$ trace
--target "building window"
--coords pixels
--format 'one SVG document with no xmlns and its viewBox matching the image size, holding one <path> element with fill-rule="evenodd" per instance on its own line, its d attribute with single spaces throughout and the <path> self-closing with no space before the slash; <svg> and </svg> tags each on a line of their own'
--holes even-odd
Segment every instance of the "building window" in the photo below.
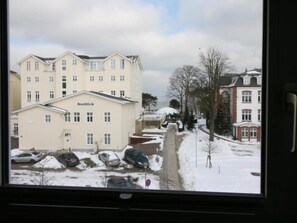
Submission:
<svg viewBox="0 0 297 223">
<path fill-rule="evenodd" d="M 113 89 L 111 92 L 111 95 L 115 96 L 116 94 L 116 93 Z"/>
<path fill-rule="evenodd" d="M 120 81 L 124 81 L 124 75 L 120 75 Z"/>
<path fill-rule="evenodd" d="M 97 62 L 90 62 L 90 70 L 96 70 L 97 68 Z"/>
<path fill-rule="evenodd" d="M 45 121 L 46 123 L 50 123 L 51 121 L 51 115 L 45 115 Z"/>
<path fill-rule="evenodd" d="M 125 96 L 125 92 L 126 91 L 122 90 L 120 92 L 120 97 L 124 97 Z"/>
<path fill-rule="evenodd" d="M 120 61 L 120 67 L 121 69 L 125 69 L 125 61 L 126 60 L 122 59 Z"/>
<path fill-rule="evenodd" d="M 52 76 L 49 77 L 49 82 L 54 82 L 54 77 Z"/>
<path fill-rule="evenodd" d="M 261 122 L 261 109 L 258 109 L 258 122 Z"/>
<path fill-rule="evenodd" d="M 261 91 L 258 91 L 258 103 L 261 103 Z"/>
<path fill-rule="evenodd" d="M 35 91 L 35 101 L 38 102 L 40 101 L 40 98 L 39 91 Z"/>
<path fill-rule="evenodd" d="M 53 62 L 52 66 L 52 70 L 55 71 L 55 64 Z"/>
<path fill-rule="evenodd" d="M 228 101 L 228 94 L 225 90 L 223 93 L 222 91 L 222 102 L 224 103 L 228 103 L 229 99 Z"/>
<path fill-rule="evenodd" d="M 116 78 L 115 79 L 115 75 L 111 75 L 111 81 L 114 82 Z"/>
<path fill-rule="evenodd" d="M 66 70 L 66 60 L 62 60 L 62 70 Z"/>
<path fill-rule="evenodd" d="M 66 89 L 67 85 L 66 82 L 62 82 L 62 88 L 65 89 Z"/>
<path fill-rule="evenodd" d="M 77 90 L 73 90 L 73 93 L 77 93 Z"/>
<path fill-rule="evenodd" d="M 50 99 L 53 99 L 54 97 L 54 91 L 50 91 L 49 95 Z"/>
<path fill-rule="evenodd" d="M 99 82 L 102 82 L 103 80 L 103 76 L 99 76 L 98 78 Z"/>
<path fill-rule="evenodd" d="M 31 82 L 31 77 L 27 77 L 27 83 Z"/>
<path fill-rule="evenodd" d="M 62 91 L 62 97 L 65 97 L 67 93 L 66 91 Z"/>
<path fill-rule="evenodd" d="M 242 128 L 241 133 L 242 138 L 248 138 L 249 133 L 248 128 Z"/>
<path fill-rule="evenodd" d="M 37 70 L 38 72 L 39 68 L 39 62 L 36 61 L 35 64 L 35 70 Z"/>
<path fill-rule="evenodd" d="M 78 112 L 74 112 L 74 122 L 80 122 L 80 113 Z"/>
<path fill-rule="evenodd" d="M 111 134 L 104 134 L 104 144 L 106 145 L 110 145 L 111 143 Z"/>
<path fill-rule="evenodd" d="M 93 122 L 93 113 L 91 112 L 87 112 L 87 122 Z"/>
<path fill-rule="evenodd" d="M 255 128 L 250 128 L 250 137 L 253 138 L 257 138 L 257 129 Z"/>
<path fill-rule="evenodd" d="M 31 102 L 31 91 L 27 91 L 27 102 Z"/>
<path fill-rule="evenodd" d="M 262 78 L 261 77 L 263 76 L 259 75 L 257 78 L 257 84 L 260 85 L 262 84 Z"/>
<path fill-rule="evenodd" d="M 75 74 L 73 77 L 73 81 L 76 82 L 77 80 L 77 76 Z"/>
<path fill-rule="evenodd" d="M 242 121 L 245 122 L 250 122 L 251 120 L 251 110 L 245 109 L 243 110 L 242 111 Z"/>
<path fill-rule="evenodd" d="M 73 64 L 72 62 L 73 65 L 77 65 L 77 60 L 75 59 L 72 60 Z"/>
<path fill-rule="evenodd" d="M 104 121 L 105 123 L 109 123 L 111 121 L 111 117 L 110 112 L 104 112 Z"/>
<path fill-rule="evenodd" d="M 13 126 L 13 132 L 14 136 L 18 136 L 18 123 L 14 123 Z"/>
<path fill-rule="evenodd" d="M 252 101 L 252 92 L 250 91 L 243 91 L 242 94 L 242 102 L 245 103 L 251 103 Z"/>
<path fill-rule="evenodd" d="M 68 112 L 64 114 L 64 121 L 66 122 L 70 122 L 71 120 L 70 112 Z"/>
<path fill-rule="evenodd" d="M 111 59 L 111 69 L 115 69 L 115 59 Z"/>
<path fill-rule="evenodd" d="M 88 145 L 92 145 L 93 143 L 93 133 L 87 133 L 87 143 Z"/>
<path fill-rule="evenodd" d="M 103 70 L 104 68 L 103 64 L 102 63 L 98 61 L 98 70 Z"/>
<path fill-rule="evenodd" d="M 243 84 L 245 85 L 249 85 L 250 83 L 250 77 L 249 76 L 245 76 L 244 78 L 243 76 Z"/>
<path fill-rule="evenodd" d="M 93 82 L 94 80 L 94 76 L 90 76 L 90 81 Z"/>
<path fill-rule="evenodd" d="M 39 82 L 39 77 L 35 77 L 35 82 Z"/>
<path fill-rule="evenodd" d="M 67 79 L 65 75 L 63 75 L 62 78 L 62 82 L 66 81 Z"/>
<path fill-rule="evenodd" d="M 26 70 L 29 71 L 31 70 L 31 65 L 30 61 L 27 61 L 26 64 Z"/>
</svg>

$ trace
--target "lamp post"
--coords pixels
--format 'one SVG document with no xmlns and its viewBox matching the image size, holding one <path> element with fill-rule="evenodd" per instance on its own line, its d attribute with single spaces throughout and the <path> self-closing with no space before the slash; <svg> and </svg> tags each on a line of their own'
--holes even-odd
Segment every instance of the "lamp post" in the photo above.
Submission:
<svg viewBox="0 0 297 223">
<path fill-rule="evenodd" d="M 197 162 L 198 162 L 197 159 L 197 132 L 198 130 L 196 125 L 195 130 L 195 145 L 196 151 L 195 155 L 196 163 L 196 169 L 198 165 Z"/>
</svg>

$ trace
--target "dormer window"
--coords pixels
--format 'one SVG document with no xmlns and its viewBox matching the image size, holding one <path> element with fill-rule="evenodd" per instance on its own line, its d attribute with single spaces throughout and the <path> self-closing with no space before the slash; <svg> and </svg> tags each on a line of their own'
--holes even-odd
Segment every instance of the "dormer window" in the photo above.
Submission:
<svg viewBox="0 0 297 223">
<path fill-rule="evenodd" d="M 257 78 L 257 84 L 260 85 L 262 84 L 262 75 L 259 75 Z"/>
<path fill-rule="evenodd" d="M 66 70 L 66 60 L 62 60 L 62 70 Z"/>
<path fill-rule="evenodd" d="M 244 76 L 243 79 L 243 84 L 245 85 L 249 85 L 250 83 L 250 77 L 248 76 Z"/>
<path fill-rule="evenodd" d="M 228 103 L 228 92 L 224 91 L 222 94 L 222 102 L 224 103 Z"/>
</svg>

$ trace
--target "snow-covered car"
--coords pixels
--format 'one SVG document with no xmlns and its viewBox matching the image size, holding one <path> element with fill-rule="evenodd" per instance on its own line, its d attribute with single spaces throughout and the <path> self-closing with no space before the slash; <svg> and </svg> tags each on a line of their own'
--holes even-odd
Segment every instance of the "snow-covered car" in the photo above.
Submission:
<svg viewBox="0 0 297 223">
<path fill-rule="evenodd" d="M 110 177 L 107 181 L 107 187 L 110 188 L 135 188 L 134 184 L 129 180 L 128 180 L 123 177 L 117 176 L 114 176 Z"/>
<path fill-rule="evenodd" d="M 98 156 L 99 160 L 100 160 L 108 167 L 118 167 L 120 165 L 121 161 L 119 157 L 115 152 L 111 151 L 101 151 L 103 152 L 99 152 Z"/>
<path fill-rule="evenodd" d="M 135 167 L 144 168 L 148 168 L 149 166 L 149 162 L 148 158 L 140 149 L 136 148 L 128 148 L 130 149 L 126 149 L 124 155 L 124 160 L 129 163 L 133 164 Z"/>
<path fill-rule="evenodd" d="M 35 151 L 31 152 L 24 152 L 11 156 L 11 163 L 15 164 L 16 163 L 29 163 L 33 164 L 37 162 L 38 162 L 44 158 L 44 157 L 43 153 Z"/>
<path fill-rule="evenodd" d="M 80 162 L 79 158 L 74 154 L 76 153 L 70 152 L 65 152 L 67 153 L 63 153 L 56 156 L 56 159 L 66 167 L 74 167 L 81 163 Z"/>
</svg>

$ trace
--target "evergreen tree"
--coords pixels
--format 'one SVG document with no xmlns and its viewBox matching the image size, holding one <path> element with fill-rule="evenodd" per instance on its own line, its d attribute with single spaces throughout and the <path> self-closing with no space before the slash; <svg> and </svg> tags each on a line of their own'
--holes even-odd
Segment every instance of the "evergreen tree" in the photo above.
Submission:
<svg viewBox="0 0 297 223">
<path fill-rule="evenodd" d="M 191 113 L 188 118 L 187 123 L 187 128 L 188 130 L 192 130 L 194 127 L 194 119 L 193 110 L 191 110 Z"/>
<path fill-rule="evenodd" d="M 215 119 L 215 132 L 221 135 L 223 135 L 231 131 L 230 130 L 229 118 L 226 111 L 225 107 L 222 105 L 220 105 L 218 106 L 217 115 Z"/>
</svg>

